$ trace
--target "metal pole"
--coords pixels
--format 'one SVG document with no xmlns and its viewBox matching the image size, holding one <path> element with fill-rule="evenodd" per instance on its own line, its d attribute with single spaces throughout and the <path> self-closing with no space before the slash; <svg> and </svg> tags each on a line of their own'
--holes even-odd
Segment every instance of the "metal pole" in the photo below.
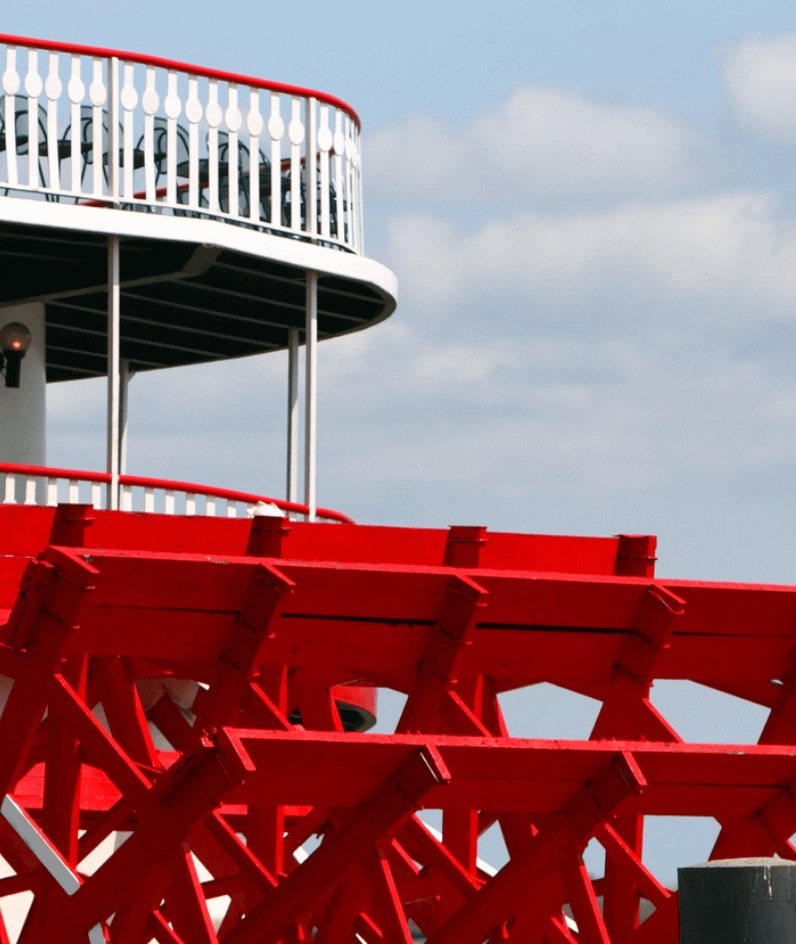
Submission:
<svg viewBox="0 0 796 944">
<path fill-rule="evenodd" d="M 129 359 L 120 357 L 120 390 L 119 413 L 119 472 L 121 476 L 127 473 L 128 429 L 128 400 L 129 382 L 133 375 L 129 366 Z"/>
<path fill-rule="evenodd" d="M 117 510 L 119 505 L 119 455 L 120 382 L 119 345 L 120 307 L 119 236 L 111 235 L 108 240 L 108 311 L 107 334 L 108 367 L 107 384 L 107 470 L 111 477 L 107 505 L 112 510 Z"/>
<path fill-rule="evenodd" d="M 304 503 L 310 507 L 307 520 L 314 521 L 316 516 L 316 427 L 317 401 L 317 272 L 307 271 L 306 275 L 305 384 L 305 449 L 304 466 L 305 488 Z"/>
<path fill-rule="evenodd" d="M 288 330 L 288 412 L 287 435 L 287 473 L 286 496 L 288 501 L 298 502 L 298 429 L 299 407 L 299 329 L 292 328 Z"/>
</svg>

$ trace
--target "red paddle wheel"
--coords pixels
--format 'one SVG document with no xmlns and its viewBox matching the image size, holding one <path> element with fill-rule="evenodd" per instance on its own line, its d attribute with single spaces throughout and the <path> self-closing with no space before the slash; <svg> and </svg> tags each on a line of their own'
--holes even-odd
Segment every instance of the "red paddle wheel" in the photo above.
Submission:
<svg viewBox="0 0 796 944">
<path fill-rule="evenodd" d="M 642 863 L 643 824 L 647 815 L 713 816 L 722 826 L 713 856 L 796 854 L 788 839 L 796 828 L 792 671 L 796 594 L 789 588 L 660 581 L 653 576 L 655 539 L 642 537 L 595 539 L 490 533 L 482 527 L 441 531 L 308 523 L 265 517 L 246 521 L 103 512 L 85 506 L 0 507 L 3 602 L 11 608 L 1 634 L 0 672 L 14 681 L 0 721 L 0 851 L 15 873 L 0 881 L 0 897 L 30 891 L 35 895 L 20 942 L 228 942 L 410 942 L 414 927 L 436 942 L 677 942 L 677 899 Z M 655 678 L 691 679 L 771 708 L 759 746 L 685 744 L 648 700 Z M 545 681 L 600 700 L 603 705 L 589 742 L 530 741 L 508 737 L 499 705 L 502 692 Z M 361 692 L 386 687 L 408 695 L 395 734 L 346 731 L 337 704 L 362 704 Z M 509 853 L 508 864 L 491 876 L 477 857 L 479 835 L 497 823 Z M 605 877 L 590 879 L 581 854 L 593 837 L 606 849 Z M 92 875 L 80 863 L 114 833 L 119 838 Z M 442 835 L 426 827 L 417 814 L 422 808 L 442 810 Z M 655 910 L 639 924 L 642 898 Z M 226 904 L 214 930 L 211 907 Z"/>
</svg>

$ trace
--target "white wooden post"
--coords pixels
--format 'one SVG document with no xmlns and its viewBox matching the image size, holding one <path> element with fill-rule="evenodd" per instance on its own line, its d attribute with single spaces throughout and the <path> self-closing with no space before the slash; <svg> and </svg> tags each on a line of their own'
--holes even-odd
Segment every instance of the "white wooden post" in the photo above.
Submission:
<svg viewBox="0 0 796 944">
<path fill-rule="evenodd" d="M 288 409 L 287 432 L 287 474 L 286 497 L 288 501 L 298 502 L 298 428 L 299 406 L 299 329 L 291 327 L 288 331 Z"/>
<path fill-rule="evenodd" d="M 314 522 L 316 515 L 316 430 L 317 394 L 317 272 L 307 270 L 306 276 L 306 309 L 305 380 L 305 456 L 304 460 L 305 490 L 304 502 L 310 508 L 306 519 Z"/>
<path fill-rule="evenodd" d="M 119 237 L 111 234 L 108 241 L 108 320 L 107 341 L 108 363 L 107 390 L 107 470 L 111 477 L 107 506 L 112 510 L 117 510 L 119 501 L 119 463 L 120 371 L 119 354 L 120 304 Z"/>
<path fill-rule="evenodd" d="M 120 195 L 120 150 L 119 127 L 119 59 L 112 56 L 107 63 L 108 109 L 108 178 L 109 194 L 112 199 L 112 205 L 118 206 L 118 199 Z"/>
</svg>

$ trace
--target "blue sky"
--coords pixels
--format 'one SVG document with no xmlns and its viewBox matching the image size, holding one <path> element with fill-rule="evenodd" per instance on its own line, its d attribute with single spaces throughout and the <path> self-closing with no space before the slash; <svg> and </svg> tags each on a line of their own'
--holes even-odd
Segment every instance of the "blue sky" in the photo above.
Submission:
<svg viewBox="0 0 796 944">
<path fill-rule="evenodd" d="M 495 530 L 599 534 L 658 533 L 661 574 L 672 577 L 794 583 L 796 425 L 796 33 L 792 3 L 574 2 L 419 3 L 193 4 L 30 1 L 3 12 L 6 32 L 129 49 L 322 89 L 350 101 L 363 118 L 367 253 L 392 267 L 401 282 L 399 309 L 387 323 L 367 333 L 320 346 L 319 501 L 366 522 L 413 525 L 484 524 Z M 274 356 L 137 377 L 130 388 L 130 471 L 283 494 L 285 358 Z M 91 381 L 50 388 L 48 461 L 57 465 L 98 468 L 103 465 L 104 385 Z M 659 685 L 655 696 L 693 739 L 754 739 L 762 719 L 734 701 Z M 533 715 L 563 736 L 581 731 L 586 715 L 574 702 L 525 700 L 516 711 L 524 734 Z M 671 881 L 674 865 L 700 857 L 696 845 L 661 855 L 660 866 Z"/>
</svg>

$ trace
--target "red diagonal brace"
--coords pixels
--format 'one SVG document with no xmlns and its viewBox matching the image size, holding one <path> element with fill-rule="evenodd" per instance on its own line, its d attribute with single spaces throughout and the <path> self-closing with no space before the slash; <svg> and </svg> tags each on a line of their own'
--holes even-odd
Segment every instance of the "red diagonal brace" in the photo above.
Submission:
<svg viewBox="0 0 796 944">
<path fill-rule="evenodd" d="M 601 822 L 607 819 L 625 798 L 640 791 L 647 783 L 631 754 L 624 752 L 603 768 L 594 780 L 580 791 L 562 810 L 548 821 L 522 852 L 515 857 L 465 905 L 430 939 L 429 944 L 481 944 L 496 926 L 512 918 L 516 914 L 524 893 L 544 876 L 555 870 L 587 841 Z"/>
<path fill-rule="evenodd" d="M 393 833 L 408 816 L 417 809 L 426 793 L 435 786 L 450 780 L 450 775 L 438 751 L 431 745 L 426 745 L 411 754 L 388 780 L 345 822 L 325 839 L 321 846 L 225 938 L 225 944 L 276 944 L 293 924 L 317 902 L 335 888 L 346 876 L 375 846 L 380 839 Z"/>
</svg>

